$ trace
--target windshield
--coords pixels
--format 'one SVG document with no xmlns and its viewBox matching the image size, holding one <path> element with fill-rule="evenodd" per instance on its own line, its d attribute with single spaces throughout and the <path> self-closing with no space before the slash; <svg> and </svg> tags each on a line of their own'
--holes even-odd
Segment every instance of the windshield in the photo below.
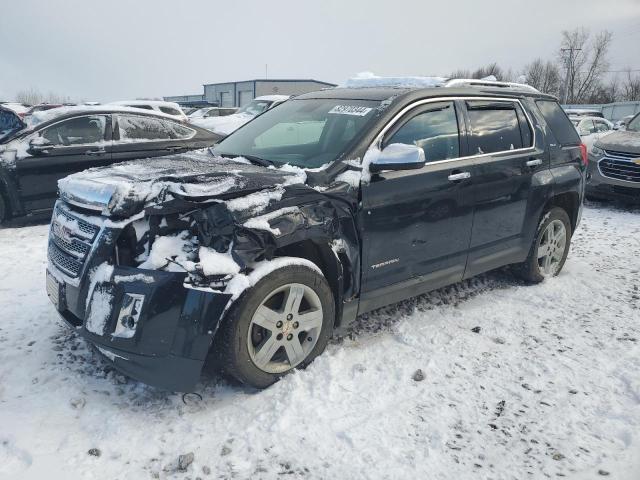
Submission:
<svg viewBox="0 0 640 480">
<path fill-rule="evenodd" d="M 216 146 L 213 151 L 217 155 L 256 157 L 278 164 L 290 164 L 302 167 L 313 168 L 321 166 L 338 158 L 372 119 L 380 102 L 376 101 L 333 99 L 302 99 L 288 101 L 274 109 L 268 111 L 253 120 L 232 134 Z"/>
<path fill-rule="evenodd" d="M 262 113 L 268 109 L 273 102 L 268 100 L 254 100 L 249 103 L 243 107 L 239 109 L 237 113 L 245 113 L 254 116 L 258 115 Z"/>
<path fill-rule="evenodd" d="M 207 113 L 210 109 L 211 108 L 203 108 L 196 110 L 189 114 L 189 117 L 194 118 L 202 118 L 206 112 Z"/>
<path fill-rule="evenodd" d="M 629 132 L 630 131 L 640 132 L 640 114 L 638 114 L 628 123 L 626 128 Z"/>
</svg>

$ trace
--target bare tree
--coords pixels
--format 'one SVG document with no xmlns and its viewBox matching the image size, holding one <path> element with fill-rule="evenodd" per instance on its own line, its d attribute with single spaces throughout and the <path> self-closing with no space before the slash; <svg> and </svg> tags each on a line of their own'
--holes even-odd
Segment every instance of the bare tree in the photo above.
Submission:
<svg viewBox="0 0 640 480">
<path fill-rule="evenodd" d="M 563 31 L 560 52 L 560 56 L 566 69 L 566 75 L 564 89 L 564 103 L 584 103 L 600 84 L 603 75 L 608 67 L 608 62 L 606 57 L 612 37 L 611 32 L 605 30 L 592 37 L 589 31 L 583 28 L 578 28 L 571 31 Z"/>
<path fill-rule="evenodd" d="M 585 99 L 585 103 L 596 104 L 611 103 L 620 100 L 620 84 L 616 76 L 607 83 L 600 83 L 594 87 L 590 93 Z"/>
<path fill-rule="evenodd" d="M 633 75 L 631 69 L 629 68 L 626 73 L 626 77 L 622 86 L 622 91 L 621 96 L 624 100 L 629 101 L 635 101 L 640 100 L 640 75 L 637 74 Z"/>
<path fill-rule="evenodd" d="M 45 95 L 36 88 L 35 87 L 31 87 L 20 91 L 15 95 L 16 101 L 30 105 L 34 105 L 42 103 L 50 103 L 54 104 L 71 103 L 72 101 L 69 96 L 61 95 L 51 91 Z"/>
<path fill-rule="evenodd" d="M 495 62 L 481 67 L 473 71 L 466 69 L 458 69 L 450 74 L 450 78 L 462 78 L 481 79 L 490 76 L 494 76 L 499 81 L 508 81 L 513 78 L 513 74 L 510 69 L 506 71 Z"/>
<path fill-rule="evenodd" d="M 15 97 L 16 101 L 22 103 L 26 104 L 31 105 L 42 103 L 43 97 L 41 93 L 36 89 L 34 87 L 30 87 L 30 88 L 22 90 L 17 93 Z"/>
<path fill-rule="evenodd" d="M 545 61 L 538 57 L 529 64 L 525 66 L 523 73 L 526 79 L 526 83 L 543 92 L 557 96 L 560 92 L 561 76 L 560 70 L 556 64 L 550 61 Z"/>
</svg>

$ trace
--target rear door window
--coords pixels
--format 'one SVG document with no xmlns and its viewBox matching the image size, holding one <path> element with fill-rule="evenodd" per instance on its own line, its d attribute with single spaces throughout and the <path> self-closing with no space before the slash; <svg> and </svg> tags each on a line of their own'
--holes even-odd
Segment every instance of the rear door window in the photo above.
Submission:
<svg viewBox="0 0 640 480">
<path fill-rule="evenodd" d="M 567 145 L 578 144 L 581 142 L 578 134 L 564 111 L 556 101 L 548 100 L 539 100 L 535 102 L 541 113 L 556 139 L 562 145 Z"/>
<path fill-rule="evenodd" d="M 459 157 L 459 135 L 457 117 L 453 102 L 443 102 L 430 105 L 409 119 L 387 139 L 385 139 L 385 145 L 396 143 L 415 145 L 423 149 L 426 161 L 431 162 Z"/>
<path fill-rule="evenodd" d="M 92 115 L 73 118 L 65 120 L 46 128 L 41 132 L 41 136 L 47 140 L 53 145 L 63 146 L 84 145 L 101 143 L 105 141 L 105 137 L 107 118 L 103 115 Z"/>
<path fill-rule="evenodd" d="M 150 105 L 146 105 L 140 104 L 142 105 L 129 105 L 129 107 L 134 108 L 149 110 L 153 110 L 153 109 Z"/>
<path fill-rule="evenodd" d="M 156 141 L 178 139 L 188 139 L 194 136 L 196 131 L 184 125 L 172 121 L 149 117 L 132 115 L 118 115 L 119 132 L 121 141 Z"/>
<path fill-rule="evenodd" d="M 523 141 L 515 103 L 506 101 L 466 101 L 471 133 L 469 140 L 470 151 L 472 155 L 477 155 L 508 151 L 523 148 Z"/>
<path fill-rule="evenodd" d="M 596 131 L 599 132 L 605 132 L 611 130 L 611 129 L 607 123 L 603 121 L 597 120 L 595 121 L 594 122 L 596 127 Z"/>
<path fill-rule="evenodd" d="M 162 112 L 169 115 L 178 116 L 180 115 L 180 112 L 174 108 L 162 106 L 159 107 L 159 108 L 161 112 Z"/>
<path fill-rule="evenodd" d="M 581 121 L 581 122 L 579 126 L 578 133 L 581 135 L 589 135 L 595 133 L 596 131 L 593 120 L 589 119 L 588 119 Z"/>
</svg>

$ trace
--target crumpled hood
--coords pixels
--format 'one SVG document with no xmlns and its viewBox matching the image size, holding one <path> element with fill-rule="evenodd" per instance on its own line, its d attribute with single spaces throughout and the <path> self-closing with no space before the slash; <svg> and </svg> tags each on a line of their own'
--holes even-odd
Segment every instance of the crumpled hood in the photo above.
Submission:
<svg viewBox="0 0 640 480">
<path fill-rule="evenodd" d="M 640 155 L 640 132 L 628 131 L 617 131 L 606 135 L 598 139 L 595 145 L 606 150 L 625 152 Z"/>
<path fill-rule="evenodd" d="M 226 198 L 235 197 L 270 188 L 298 183 L 304 183 L 306 176 L 303 171 L 296 169 L 287 170 L 257 166 L 251 164 L 243 163 L 243 159 L 230 159 L 219 157 L 206 153 L 190 153 L 125 162 L 108 166 L 95 168 L 71 175 L 58 181 L 60 197 L 67 202 L 86 208 L 99 211 L 104 215 L 121 217 L 134 215 L 146 207 L 174 198 L 186 198 L 194 201 L 219 197 Z"/>
</svg>

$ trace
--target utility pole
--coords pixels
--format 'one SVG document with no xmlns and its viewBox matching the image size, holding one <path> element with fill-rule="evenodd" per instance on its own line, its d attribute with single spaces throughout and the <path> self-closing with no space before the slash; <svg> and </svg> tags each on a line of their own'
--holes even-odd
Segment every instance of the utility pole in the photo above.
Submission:
<svg viewBox="0 0 640 480">
<path fill-rule="evenodd" d="M 569 86 L 570 70 L 573 64 L 573 51 L 580 51 L 583 49 L 579 48 L 569 47 L 571 48 L 563 48 L 560 50 L 564 53 L 569 52 L 568 59 L 565 59 L 566 72 L 562 98 L 562 104 L 567 104 L 569 95 Z"/>
</svg>

